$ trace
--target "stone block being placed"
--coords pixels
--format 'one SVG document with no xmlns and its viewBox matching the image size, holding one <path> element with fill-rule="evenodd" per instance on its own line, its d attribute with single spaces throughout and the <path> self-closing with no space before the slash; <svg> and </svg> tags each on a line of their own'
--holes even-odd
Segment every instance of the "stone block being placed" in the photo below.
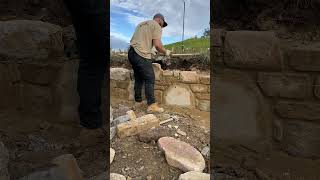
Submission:
<svg viewBox="0 0 320 180">
<path fill-rule="evenodd" d="M 138 118 L 134 121 L 129 121 L 125 123 L 119 124 L 117 127 L 117 133 L 118 137 L 123 138 L 129 136 L 133 136 L 150 129 L 153 127 L 158 127 L 160 122 L 158 118 L 154 115 L 153 114 L 149 114 Z"/>
</svg>

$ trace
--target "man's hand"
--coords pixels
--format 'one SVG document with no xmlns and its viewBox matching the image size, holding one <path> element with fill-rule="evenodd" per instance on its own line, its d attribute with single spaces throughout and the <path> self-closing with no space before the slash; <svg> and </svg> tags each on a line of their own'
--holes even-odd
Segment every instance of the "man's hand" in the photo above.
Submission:
<svg viewBox="0 0 320 180">
<path fill-rule="evenodd" d="M 166 55 L 168 57 L 170 57 L 172 53 L 170 50 L 166 50 L 165 56 Z"/>
</svg>

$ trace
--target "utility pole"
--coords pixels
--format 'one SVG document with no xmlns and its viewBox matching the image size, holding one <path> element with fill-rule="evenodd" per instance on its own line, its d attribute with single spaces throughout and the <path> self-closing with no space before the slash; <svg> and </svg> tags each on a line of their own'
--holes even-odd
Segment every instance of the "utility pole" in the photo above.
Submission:
<svg viewBox="0 0 320 180">
<path fill-rule="evenodd" d="M 184 42 L 183 44 L 184 38 L 184 31 L 185 17 L 185 0 L 183 0 L 184 5 L 183 16 L 183 27 L 182 40 L 182 49 L 184 53 Z"/>
</svg>

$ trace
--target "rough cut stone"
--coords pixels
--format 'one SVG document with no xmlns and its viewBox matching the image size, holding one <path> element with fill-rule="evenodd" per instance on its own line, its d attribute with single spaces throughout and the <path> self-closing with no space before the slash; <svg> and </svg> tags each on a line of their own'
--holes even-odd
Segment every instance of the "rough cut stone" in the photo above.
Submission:
<svg viewBox="0 0 320 180">
<path fill-rule="evenodd" d="M 201 84 L 204 84 L 209 85 L 210 83 L 210 75 L 199 75 L 199 79 Z"/>
<path fill-rule="evenodd" d="M 8 170 L 9 154 L 8 150 L 7 149 L 1 141 L 0 143 L 0 179 L 3 180 L 9 180 L 10 178 Z"/>
<path fill-rule="evenodd" d="M 170 105 L 187 106 L 192 106 L 194 103 L 194 98 L 192 93 L 190 89 L 187 87 L 183 85 L 171 85 L 167 90 L 164 95 L 164 99 L 166 104 Z"/>
<path fill-rule="evenodd" d="M 155 98 L 157 103 L 161 104 L 163 100 L 163 92 L 159 90 L 155 90 L 154 93 Z"/>
<path fill-rule="evenodd" d="M 142 132 L 152 128 L 153 127 L 158 127 L 160 122 L 158 118 L 154 115 L 153 114 L 149 114 L 138 118 L 134 121 L 129 121 L 125 123 L 119 124 L 117 127 L 117 135 L 121 138 L 138 134 Z"/>
<path fill-rule="evenodd" d="M 163 137 L 158 140 L 158 142 L 159 148 L 163 151 L 164 151 L 166 159 L 169 165 L 178 168 L 183 171 L 185 172 L 192 171 L 196 171 L 201 172 L 204 170 L 205 166 L 205 161 L 200 152 L 198 152 L 195 148 L 188 144 L 171 137 Z"/>
<path fill-rule="evenodd" d="M 161 80 L 161 78 L 163 71 L 161 68 L 161 65 L 157 63 L 153 63 L 153 65 L 152 63 L 155 75 L 155 80 Z"/>
<path fill-rule="evenodd" d="M 0 59 L 30 59 L 34 60 L 39 59 L 52 59 L 56 57 L 62 57 L 64 54 L 64 47 L 62 39 L 62 28 L 56 25 L 51 24 L 39 21 L 25 20 L 15 20 L 11 21 L 0 21 Z"/>
<path fill-rule="evenodd" d="M 122 68 L 110 68 L 110 80 L 123 81 L 130 79 L 130 71 L 128 69 Z"/>
<path fill-rule="evenodd" d="M 164 70 L 163 72 L 163 76 L 169 77 L 167 76 L 173 76 L 174 75 L 173 71 L 168 70 Z"/>
<path fill-rule="evenodd" d="M 215 137 L 222 139 L 227 139 L 236 142 L 255 142 L 263 138 L 263 131 L 271 128 L 264 124 L 264 123 L 271 120 L 273 118 L 268 116 L 270 113 L 265 105 L 268 104 L 257 85 L 257 83 L 246 73 L 233 70 L 223 70 L 223 71 L 215 73 L 214 85 L 212 86 L 214 94 L 212 104 L 215 121 Z"/>
<path fill-rule="evenodd" d="M 296 70 L 301 71 L 320 71 L 320 60 L 319 62 L 320 56 L 320 45 L 317 46 L 303 47 L 301 47 L 291 48 L 286 51 L 286 57 L 290 67 Z"/>
<path fill-rule="evenodd" d="M 55 159 L 52 160 L 52 163 L 58 166 L 61 170 L 61 172 L 63 172 L 64 177 L 69 177 L 66 179 L 75 180 L 84 180 L 82 176 L 81 171 L 74 156 L 71 154 L 66 154 L 55 158 Z"/>
<path fill-rule="evenodd" d="M 181 71 L 180 74 L 180 78 L 182 82 L 187 83 L 197 83 L 199 82 L 199 78 L 197 72 L 195 71 Z"/>
<path fill-rule="evenodd" d="M 120 174 L 112 173 L 110 173 L 110 180 L 126 180 L 126 177 Z"/>
<path fill-rule="evenodd" d="M 115 156 L 115 150 L 111 148 L 110 149 L 110 165 L 113 161 Z"/>
<path fill-rule="evenodd" d="M 206 111 L 209 112 L 210 110 L 210 101 L 206 100 L 199 100 L 198 105 L 198 109 L 202 111 Z"/>
<path fill-rule="evenodd" d="M 136 115 L 133 110 L 129 110 L 131 111 L 127 111 L 126 113 L 129 117 L 130 120 L 135 120 L 136 119 Z"/>
<path fill-rule="evenodd" d="M 128 115 L 122 115 L 124 116 L 120 116 L 113 120 L 111 124 L 111 126 L 116 126 L 122 123 L 124 123 L 130 120 L 130 116 Z"/>
<path fill-rule="evenodd" d="M 294 156 L 302 157 L 307 158 L 320 158 L 320 125 L 312 122 L 308 122 L 296 120 L 291 120 L 289 121 L 285 121 L 284 126 L 283 139 L 282 143 L 285 150 L 290 154 Z"/>
<path fill-rule="evenodd" d="M 302 119 L 307 120 L 318 121 L 320 118 L 320 105 L 319 103 L 305 102 L 291 102 L 281 101 L 276 104 L 275 109 L 278 115 L 283 118 L 296 119 Z"/>
<path fill-rule="evenodd" d="M 192 84 L 191 86 L 190 84 L 191 90 L 195 93 L 204 93 L 208 92 L 208 88 L 210 88 L 206 85 L 196 84 Z"/>
<path fill-rule="evenodd" d="M 202 100 L 210 100 L 210 94 L 208 93 L 196 93 L 196 95 L 197 99 Z"/>
<path fill-rule="evenodd" d="M 238 68 L 259 69 L 264 70 L 269 69 L 276 70 L 281 69 L 282 55 L 280 48 L 279 41 L 276 36 L 274 32 L 249 31 L 230 31 L 226 33 L 225 46 L 225 56 L 224 60 L 226 64 L 230 67 Z"/>
<path fill-rule="evenodd" d="M 210 174 L 203 173 L 195 171 L 190 171 L 188 172 L 187 172 L 183 174 L 180 175 L 178 180 L 210 180 Z"/>
<path fill-rule="evenodd" d="M 260 87 L 267 96 L 274 97 L 295 98 L 303 98 L 310 97 L 312 93 L 312 81 L 310 77 L 308 75 L 304 74 L 292 74 L 272 73 L 259 73 L 258 79 Z"/>
</svg>

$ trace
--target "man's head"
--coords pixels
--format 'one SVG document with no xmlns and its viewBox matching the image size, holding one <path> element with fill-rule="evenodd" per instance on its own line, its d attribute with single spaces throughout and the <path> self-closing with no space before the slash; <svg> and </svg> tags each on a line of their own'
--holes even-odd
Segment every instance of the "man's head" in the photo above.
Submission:
<svg viewBox="0 0 320 180">
<path fill-rule="evenodd" d="M 167 26 L 168 25 L 164 19 L 164 16 L 162 14 L 158 13 L 154 15 L 153 20 L 154 20 L 163 28 Z"/>
</svg>

